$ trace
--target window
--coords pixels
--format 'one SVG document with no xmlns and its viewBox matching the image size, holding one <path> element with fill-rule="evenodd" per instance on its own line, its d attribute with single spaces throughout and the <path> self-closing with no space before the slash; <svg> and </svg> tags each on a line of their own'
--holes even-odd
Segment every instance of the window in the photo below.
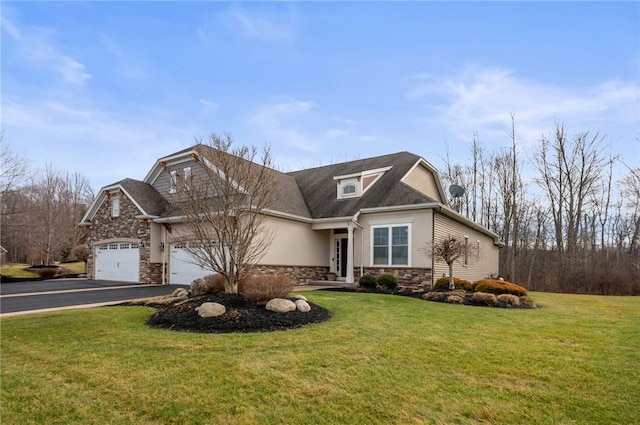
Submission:
<svg viewBox="0 0 640 425">
<path fill-rule="evenodd" d="M 120 205 L 119 198 L 113 198 L 112 201 L 112 217 L 119 217 L 120 207 Z"/>
<path fill-rule="evenodd" d="M 373 265 L 394 265 L 405 266 L 409 265 L 410 260 L 409 256 L 410 236 L 410 225 L 404 225 L 384 226 L 377 226 L 372 228 L 372 261 Z"/>
<path fill-rule="evenodd" d="M 345 186 L 344 186 L 342 191 L 343 195 L 352 195 L 356 193 L 356 188 L 354 185 L 350 184 Z"/>
<path fill-rule="evenodd" d="M 176 193 L 177 189 L 177 170 L 176 172 L 175 170 L 170 172 L 170 188 L 169 193 L 172 193 L 170 194 Z"/>
<path fill-rule="evenodd" d="M 184 184 L 186 189 L 190 189 L 190 186 L 192 178 L 192 171 L 191 167 L 188 167 L 183 169 Z"/>
</svg>

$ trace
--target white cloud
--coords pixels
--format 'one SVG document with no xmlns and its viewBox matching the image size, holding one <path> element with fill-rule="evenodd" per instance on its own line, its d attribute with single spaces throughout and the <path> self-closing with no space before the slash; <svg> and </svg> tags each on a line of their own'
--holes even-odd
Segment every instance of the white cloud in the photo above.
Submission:
<svg viewBox="0 0 640 425">
<path fill-rule="evenodd" d="M 474 131 L 478 131 L 482 140 L 495 139 L 505 140 L 505 132 L 510 128 L 510 114 L 515 113 L 516 131 L 522 142 L 532 144 L 538 142 L 542 133 L 550 131 L 556 120 L 565 123 L 576 132 L 587 130 L 607 130 L 607 126 L 616 122 L 630 125 L 637 124 L 638 104 L 640 97 L 640 88 L 631 82 L 611 81 L 587 87 L 561 86 L 520 78 L 506 69 L 470 66 L 460 73 L 452 76 L 419 75 L 406 79 L 409 86 L 407 95 L 410 100 L 423 103 L 428 111 L 425 121 L 431 126 L 442 127 L 459 140 L 469 140 Z"/>
<path fill-rule="evenodd" d="M 287 97 L 275 98 L 273 103 L 261 106 L 250 115 L 249 120 L 256 133 L 267 137 L 271 143 L 283 144 L 307 152 L 316 153 L 321 151 L 330 144 L 339 144 L 349 141 L 357 125 L 354 121 L 333 116 L 317 109 L 314 102 Z"/>
<path fill-rule="evenodd" d="M 6 16 L 2 16 L 2 29 L 8 34 L 15 44 L 17 52 L 21 59 L 52 71 L 68 83 L 80 85 L 84 84 L 91 76 L 86 70 L 85 66 L 77 60 L 61 52 L 60 50 L 54 43 L 57 33 L 53 29 L 32 26 L 21 29 L 18 24 L 9 20 Z"/>
<path fill-rule="evenodd" d="M 291 41 L 294 37 L 292 13 L 275 15 L 275 14 L 266 15 L 260 12 L 255 9 L 250 11 L 235 4 L 227 13 L 232 20 L 238 27 L 246 38 L 262 42 L 285 41 Z"/>
</svg>

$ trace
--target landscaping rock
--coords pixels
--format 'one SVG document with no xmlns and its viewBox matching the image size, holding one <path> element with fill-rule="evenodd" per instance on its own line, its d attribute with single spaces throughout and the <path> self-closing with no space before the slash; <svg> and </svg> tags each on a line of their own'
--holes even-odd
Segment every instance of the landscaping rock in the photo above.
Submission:
<svg viewBox="0 0 640 425">
<path fill-rule="evenodd" d="M 289 312 L 296 311 L 297 307 L 294 302 L 286 299 L 279 298 L 275 298 L 271 300 L 265 305 L 267 310 L 279 313 L 285 313 Z"/>
<path fill-rule="evenodd" d="M 295 300 L 302 300 L 307 301 L 307 298 L 305 296 L 301 295 L 296 295 L 292 297 Z"/>
<path fill-rule="evenodd" d="M 457 295 L 449 295 L 447 298 L 447 302 L 450 303 L 459 304 L 463 304 L 464 302 L 464 298 Z"/>
<path fill-rule="evenodd" d="M 312 309 L 311 308 L 309 304 L 306 300 L 298 299 L 295 302 L 296 307 L 298 311 L 304 312 L 308 312 Z"/>
<path fill-rule="evenodd" d="M 225 306 L 221 304 L 212 302 L 205 302 L 200 306 L 195 309 L 198 313 L 200 317 L 204 318 L 211 317 L 216 317 L 225 314 L 226 310 Z"/>
<path fill-rule="evenodd" d="M 189 296 L 189 292 L 184 288 L 176 288 L 171 295 L 171 297 L 182 298 L 186 298 Z"/>
<path fill-rule="evenodd" d="M 190 291 L 192 295 L 197 296 L 206 294 L 210 291 L 210 287 L 209 286 L 205 281 L 204 279 L 200 278 L 192 281 L 190 285 Z"/>
<path fill-rule="evenodd" d="M 490 293 L 480 292 L 475 292 L 472 297 L 472 300 L 475 302 L 487 304 L 494 304 L 498 301 L 495 295 Z M 516 296 L 516 300 L 518 300 Z"/>
</svg>

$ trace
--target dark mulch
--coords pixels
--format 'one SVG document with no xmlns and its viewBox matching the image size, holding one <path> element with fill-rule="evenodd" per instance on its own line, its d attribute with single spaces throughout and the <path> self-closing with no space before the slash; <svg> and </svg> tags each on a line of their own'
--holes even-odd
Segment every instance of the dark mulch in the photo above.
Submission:
<svg viewBox="0 0 640 425">
<path fill-rule="evenodd" d="M 265 306 L 247 301 L 241 294 L 228 294 L 215 293 L 191 298 L 184 302 L 177 302 L 171 305 L 150 305 L 159 309 L 147 320 L 147 324 L 152 327 L 183 331 L 206 333 L 226 333 L 237 332 L 241 333 L 278 331 L 298 328 L 308 324 L 325 322 L 331 318 L 331 313 L 326 309 L 310 302 L 311 310 L 307 312 L 296 311 L 285 313 L 277 313 L 266 310 Z M 226 306 L 226 313 L 221 316 L 202 319 L 194 309 L 206 302 L 216 302 Z"/>
</svg>

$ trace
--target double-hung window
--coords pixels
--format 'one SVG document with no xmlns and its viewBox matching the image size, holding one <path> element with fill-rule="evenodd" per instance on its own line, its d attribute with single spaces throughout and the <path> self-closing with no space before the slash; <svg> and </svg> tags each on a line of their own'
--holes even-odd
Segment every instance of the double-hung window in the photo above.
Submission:
<svg viewBox="0 0 640 425">
<path fill-rule="evenodd" d="M 410 263 L 409 249 L 410 245 L 410 224 L 401 224 L 403 225 L 375 226 L 372 229 L 372 264 L 375 266 L 390 266 L 394 265 L 403 266 L 408 266 Z"/>
<path fill-rule="evenodd" d="M 176 170 L 174 170 L 170 172 L 170 188 L 169 193 L 173 194 L 177 192 L 178 175 Z"/>
</svg>

